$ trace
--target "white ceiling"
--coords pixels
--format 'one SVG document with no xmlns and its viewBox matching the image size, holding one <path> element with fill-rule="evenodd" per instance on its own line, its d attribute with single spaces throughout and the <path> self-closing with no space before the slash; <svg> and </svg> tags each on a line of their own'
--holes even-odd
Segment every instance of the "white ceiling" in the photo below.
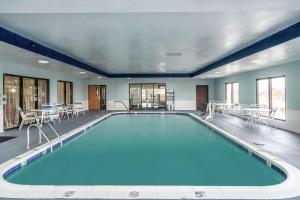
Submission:
<svg viewBox="0 0 300 200">
<path fill-rule="evenodd" d="M 245 11 L 255 11 L 259 10 L 270 11 L 283 11 L 300 10 L 300 0 L 258 0 L 254 1 L 244 0 L 62 0 L 45 0 L 41 1 L 33 0 L 10 0 L 8 1 L 0 1 L 0 12 L 3 13 L 137 13 L 172 12 L 217 12 L 238 11 L 236 12 Z"/>
<path fill-rule="evenodd" d="M 275 66 L 291 62 L 300 61 L 300 38 L 297 38 L 277 46 L 268 49 L 252 55 L 231 63 L 215 69 L 197 76 L 197 78 L 218 78 L 226 76 L 245 72 L 263 68 Z"/>
<path fill-rule="evenodd" d="M 16 47 L 3 42 L 0 42 L 0 57 L 1 67 L 8 68 L 10 68 L 16 66 L 29 66 L 41 70 L 41 69 L 59 72 L 67 74 L 71 77 L 76 78 L 95 78 L 99 77 L 104 78 L 94 73 L 77 68 L 74 68 L 74 66 L 69 65 L 59 61 L 42 56 L 38 54 L 27 51 L 23 49 L 19 48 Z M 40 60 L 45 60 L 50 62 L 47 64 L 41 64 L 37 62 Z M 85 74 L 81 74 L 78 72 L 84 72 L 82 71 L 86 72 Z"/>
<path fill-rule="evenodd" d="M 184 3 L 176 0 L 170 5 L 171 0 L 156 1 L 140 0 L 143 4 L 135 0 L 101 0 L 97 1 L 89 0 L 85 3 L 79 0 L 75 0 L 68 6 L 68 1 L 49 0 L 37 3 L 29 0 L 22 1 L 13 0 L 0 3 L 0 26 L 20 34 L 42 44 L 78 59 L 108 73 L 181 73 L 192 72 L 247 46 L 295 23 L 300 21 L 300 1 L 279 0 L 275 2 L 270 0 L 252 1 L 245 4 L 245 0 L 230 0 L 226 1 L 216 0 L 188 0 Z M 284 58 L 275 63 L 294 61 L 295 56 L 287 52 Z M 271 65 L 274 61 L 268 60 L 263 64 L 253 66 L 251 70 Z M 183 56 L 165 56 L 169 52 L 181 52 Z M 243 62 L 239 60 L 240 66 L 234 73 L 243 72 Z M 258 58 L 252 56 L 246 59 L 251 63 Z M 300 51 L 292 53 L 299 55 Z M 137 3 L 132 5 L 132 1 Z"/>
</svg>

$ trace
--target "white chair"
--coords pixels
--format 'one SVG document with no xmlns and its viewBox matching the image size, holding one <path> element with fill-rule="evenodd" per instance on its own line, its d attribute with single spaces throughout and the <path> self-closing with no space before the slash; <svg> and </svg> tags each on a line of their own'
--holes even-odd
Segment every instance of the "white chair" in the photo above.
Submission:
<svg viewBox="0 0 300 200">
<path fill-rule="evenodd" d="M 71 106 L 66 106 L 64 107 L 65 111 L 65 115 L 66 115 L 69 120 L 71 115 L 72 119 L 74 115 L 73 113 L 73 110 Z"/>
<path fill-rule="evenodd" d="M 65 106 L 62 104 L 57 104 L 56 107 L 59 113 L 60 117 L 65 117 Z"/>
<path fill-rule="evenodd" d="M 72 108 L 73 114 L 74 116 L 78 117 L 80 114 L 85 115 L 86 110 L 87 110 L 83 104 L 79 102 L 80 103 L 74 103 L 73 106 L 73 110 Z"/>
<path fill-rule="evenodd" d="M 60 121 L 60 115 L 59 110 L 58 110 L 56 105 L 52 104 L 50 106 L 50 104 L 48 105 L 42 105 L 42 108 L 46 110 L 43 112 L 42 121 L 46 121 L 50 122 L 51 120 L 55 125 L 55 121 L 56 119 L 59 123 Z"/>
<path fill-rule="evenodd" d="M 278 110 L 278 107 L 273 107 L 270 114 L 269 121 L 269 125 L 272 127 L 278 128 L 276 118 L 275 120 L 275 115 Z"/>
<path fill-rule="evenodd" d="M 25 122 L 29 122 L 31 124 L 36 121 L 37 117 L 36 118 L 36 113 L 34 112 L 29 112 L 25 114 L 22 109 L 23 108 L 17 107 L 18 112 L 20 113 L 21 119 L 21 123 L 19 127 L 19 131 L 21 130 Z"/>
</svg>

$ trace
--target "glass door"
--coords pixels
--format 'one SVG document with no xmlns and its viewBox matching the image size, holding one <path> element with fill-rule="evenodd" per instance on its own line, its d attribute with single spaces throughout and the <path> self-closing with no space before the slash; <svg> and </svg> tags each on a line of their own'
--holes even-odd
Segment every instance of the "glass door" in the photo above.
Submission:
<svg viewBox="0 0 300 200">
<path fill-rule="evenodd" d="M 22 106 L 24 113 L 29 112 L 37 107 L 37 90 L 36 79 L 32 78 L 28 78 L 24 77 L 23 80 L 23 106 Z"/>
<path fill-rule="evenodd" d="M 155 109 L 166 108 L 166 85 L 164 84 L 154 84 L 153 106 Z"/>
<path fill-rule="evenodd" d="M 129 99 L 130 109 L 141 109 L 141 84 L 130 84 L 129 87 Z"/>
<path fill-rule="evenodd" d="M 20 107 L 23 109 L 24 113 L 29 112 L 33 109 L 40 108 L 42 104 L 49 103 L 49 80 L 36 78 L 27 77 L 12 75 L 5 74 L 3 81 L 4 89 L 4 93 L 7 97 L 7 102 L 4 106 L 4 128 L 5 130 L 18 127 L 20 120 L 20 116 L 17 108 Z"/>
<path fill-rule="evenodd" d="M 4 75 L 4 94 L 6 95 L 7 99 L 6 98 L 7 102 L 4 106 L 4 130 L 13 128 L 18 127 L 20 119 L 19 118 L 19 114 L 17 110 L 17 108 L 20 104 L 20 77 L 16 76 L 8 75 Z"/>
<path fill-rule="evenodd" d="M 129 108 L 132 109 L 138 109 L 136 110 L 143 109 L 166 109 L 166 84 L 162 83 L 131 83 L 133 84 L 129 84 Z"/>
<path fill-rule="evenodd" d="M 72 82 L 62 81 L 58 81 L 57 84 L 57 100 L 58 104 L 60 104 L 69 105 L 73 103 L 73 84 Z"/>
<path fill-rule="evenodd" d="M 106 110 L 106 85 L 100 85 L 100 109 L 102 110 Z"/>
<path fill-rule="evenodd" d="M 153 84 L 142 84 L 142 109 L 152 109 L 154 107 L 153 102 L 154 99 Z"/>
<path fill-rule="evenodd" d="M 48 103 L 49 101 L 48 97 L 49 95 L 48 96 L 49 90 L 48 92 L 49 88 L 48 87 L 49 83 L 48 85 L 48 80 L 38 79 L 38 108 L 41 108 L 42 105 Z"/>
<path fill-rule="evenodd" d="M 65 89 L 66 93 L 65 91 L 66 98 L 65 105 L 69 105 L 73 103 L 73 86 L 71 82 L 66 82 L 65 85 Z"/>
<path fill-rule="evenodd" d="M 64 87 L 64 82 L 58 81 L 57 86 L 57 100 L 58 104 L 65 104 L 65 94 L 64 90 L 66 89 L 64 89 L 65 85 Z"/>
</svg>

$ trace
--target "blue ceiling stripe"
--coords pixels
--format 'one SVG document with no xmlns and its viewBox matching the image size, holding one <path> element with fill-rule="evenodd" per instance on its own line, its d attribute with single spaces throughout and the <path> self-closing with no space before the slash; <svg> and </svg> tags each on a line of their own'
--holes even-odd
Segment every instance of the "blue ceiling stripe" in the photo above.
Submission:
<svg viewBox="0 0 300 200">
<path fill-rule="evenodd" d="M 17 34 L 0 27 L 0 41 L 2 41 L 21 48 L 56 60 L 78 67 L 82 69 L 102 75 L 111 78 L 143 78 L 184 77 L 193 77 L 230 63 L 246 57 L 275 46 L 296 38 L 300 36 L 300 22 L 297 23 L 272 35 L 265 38 L 247 47 L 225 57 L 198 70 L 191 73 L 125 73 L 119 74 L 107 73 L 87 64 L 54 50 L 40 44 Z"/>
<path fill-rule="evenodd" d="M 209 71 L 213 69 L 217 68 L 230 63 L 246 57 L 275 46 L 296 38 L 300 36 L 300 22 L 297 22 L 297 23 L 291 26 L 265 38 L 247 47 L 221 59 L 202 68 L 192 73 L 193 77 Z"/>
<path fill-rule="evenodd" d="M 82 62 L 64 54 L 33 41 L 22 36 L 0 27 L 0 41 L 2 41 L 7 43 L 18 47 L 44 56 L 60 61 L 85 70 L 99 74 L 103 76 L 109 77 L 110 75 L 109 74 L 98 69 L 94 67 Z"/>
<path fill-rule="evenodd" d="M 185 78 L 189 77 L 190 78 L 192 77 L 190 73 L 123 73 L 121 74 L 111 74 L 111 78 L 171 78 L 169 77 L 178 78 Z"/>
</svg>

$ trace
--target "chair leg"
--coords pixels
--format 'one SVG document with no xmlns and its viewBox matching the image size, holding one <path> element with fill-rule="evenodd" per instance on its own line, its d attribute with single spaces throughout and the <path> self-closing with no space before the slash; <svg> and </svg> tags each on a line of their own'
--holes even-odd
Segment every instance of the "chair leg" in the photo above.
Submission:
<svg viewBox="0 0 300 200">
<path fill-rule="evenodd" d="M 20 125 L 19 128 L 19 133 L 22 128 L 24 123 L 24 120 L 22 120 Z"/>
</svg>

